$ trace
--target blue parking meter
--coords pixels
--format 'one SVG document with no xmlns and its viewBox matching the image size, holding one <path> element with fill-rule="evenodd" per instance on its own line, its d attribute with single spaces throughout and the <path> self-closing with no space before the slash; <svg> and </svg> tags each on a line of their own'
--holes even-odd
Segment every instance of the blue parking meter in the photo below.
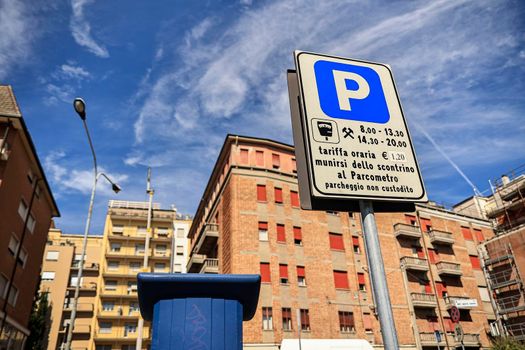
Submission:
<svg viewBox="0 0 525 350">
<path fill-rule="evenodd" d="M 230 275 L 141 273 L 137 275 L 138 283 L 138 294 L 141 314 L 144 319 L 152 322 L 152 337 L 151 350 L 242 350 L 242 322 L 252 319 L 256 311 L 260 288 L 260 275 Z"/>
</svg>

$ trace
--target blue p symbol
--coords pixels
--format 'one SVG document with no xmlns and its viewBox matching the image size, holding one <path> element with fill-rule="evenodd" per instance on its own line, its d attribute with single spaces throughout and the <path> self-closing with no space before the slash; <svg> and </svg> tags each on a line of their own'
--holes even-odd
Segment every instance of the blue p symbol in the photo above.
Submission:
<svg viewBox="0 0 525 350">
<path fill-rule="evenodd" d="M 370 68 L 366 67 L 320 60 L 314 64 L 314 68 L 319 98 L 322 111 L 329 117 L 343 119 L 377 123 L 387 123 L 390 117 L 384 93 L 379 76 L 376 71 Z"/>
</svg>

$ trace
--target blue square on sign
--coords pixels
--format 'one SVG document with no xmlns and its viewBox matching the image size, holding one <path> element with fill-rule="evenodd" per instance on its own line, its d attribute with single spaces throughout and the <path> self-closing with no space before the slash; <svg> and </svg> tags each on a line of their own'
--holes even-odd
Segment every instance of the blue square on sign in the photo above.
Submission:
<svg viewBox="0 0 525 350">
<path fill-rule="evenodd" d="M 384 93 L 379 76 L 376 71 L 368 67 L 319 60 L 314 64 L 314 68 L 321 109 L 327 116 L 335 118 L 377 123 L 385 123 L 389 121 L 390 117 Z"/>
</svg>

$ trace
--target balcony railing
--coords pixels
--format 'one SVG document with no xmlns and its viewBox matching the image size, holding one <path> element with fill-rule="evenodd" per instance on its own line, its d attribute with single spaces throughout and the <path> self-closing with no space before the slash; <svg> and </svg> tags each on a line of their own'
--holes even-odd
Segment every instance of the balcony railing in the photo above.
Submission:
<svg viewBox="0 0 525 350">
<path fill-rule="evenodd" d="M 78 303 L 77 306 L 77 312 L 93 312 L 94 308 L 94 307 L 93 303 Z M 64 306 L 63 310 L 66 311 L 71 311 L 73 307 L 73 303 L 71 302 L 68 304 L 64 304 Z"/>
<path fill-rule="evenodd" d="M 216 245 L 219 235 L 219 231 L 218 224 L 214 223 L 207 223 L 204 227 L 201 235 L 198 242 L 195 247 L 194 251 L 200 254 L 204 254 L 208 255 Z"/>
<path fill-rule="evenodd" d="M 99 269 L 99 264 L 97 263 L 85 263 L 83 269 L 83 271 L 98 271 Z M 76 270 L 80 267 L 80 261 L 73 261 L 72 266 L 71 264 L 71 269 Z"/>
<path fill-rule="evenodd" d="M 433 308 L 437 306 L 437 302 L 434 294 L 420 293 L 410 293 L 412 302 L 414 306 L 419 307 L 429 307 Z"/>
<path fill-rule="evenodd" d="M 428 234 L 430 239 L 431 244 L 446 244 L 450 245 L 454 243 L 454 239 L 452 233 L 444 231 L 436 230 L 432 229 Z"/>
<path fill-rule="evenodd" d="M 510 337 L 511 337 L 516 340 L 520 341 L 525 340 L 525 323 L 518 323 L 520 324 L 516 324 L 508 325 L 505 327 Z"/>
<path fill-rule="evenodd" d="M 394 225 L 394 233 L 396 237 L 400 237 L 400 236 L 412 238 L 420 238 L 421 234 L 420 230 L 418 226 L 414 226 L 402 223 L 398 223 Z"/>
<path fill-rule="evenodd" d="M 91 326 L 89 325 L 80 325 L 76 324 L 73 330 L 73 334 L 90 334 L 91 330 Z M 64 333 L 65 333 L 66 329 L 66 327 L 62 327 L 59 332 Z"/>
<path fill-rule="evenodd" d="M 515 284 L 522 283 L 522 282 L 517 276 L 512 266 L 509 264 L 507 269 L 496 271 L 489 271 L 489 281 L 492 289 L 497 289 L 510 286 Z"/>
<path fill-rule="evenodd" d="M 426 259 L 422 259 L 414 257 L 410 257 L 406 256 L 401 258 L 401 267 L 410 270 L 428 271 L 429 269 L 428 264 Z"/>
<path fill-rule="evenodd" d="M 436 266 L 438 274 L 443 275 L 460 276 L 462 275 L 461 266 L 460 264 L 451 262 L 446 262 L 442 261 L 437 263 L 436 262 Z"/>
<path fill-rule="evenodd" d="M 470 346 L 477 346 L 481 344 L 480 338 L 479 334 L 475 334 L 465 333 L 463 337 L 463 342 L 462 340 L 463 345 Z M 449 344 L 454 344 L 455 348 L 461 346 L 461 342 L 456 341 L 453 335 L 448 335 Z"/>
<path fill-rule="evenodd" d="M 81 291 L 96 291 L 97 287 L 97 284 L 94 282 L 93 282 L 86 284 L 82 284 L 79 289 Z M 70 284 L 67 288 L 70 290 L 74 290 L 76 287 L 76 285 L 72 285 Z"/>
<path fill-rule="evenodd" d="M 500 298 L 499 296 L 496 300 L 496 303 L 501 313 L 505 313 L 516 312 L 520 311 L 525 310 L 525 300 L 522 300 L 522 296 L 520 292 L 519 294 L 517 294 Z"/>
<path fill-rule="evenodd" d="M 205 259 L 205 260 L 201 270 L 200 273 L 208 273 L 217 274 L 219 269 L 219 263 L 218 259 L 210 258 Z"/>
<path fill-rule="evenodd" d="M 422 344 L 422 345 L 427 346 L 436 345 L 437 343 L 435 333 L 425 332 L 421 332 L 420 335 L 420 340 Z M 445 342 L 444 338 L 444 334 L 440 332 L 441 336 L 441 340 L 440 345 Z"/>
</svg>

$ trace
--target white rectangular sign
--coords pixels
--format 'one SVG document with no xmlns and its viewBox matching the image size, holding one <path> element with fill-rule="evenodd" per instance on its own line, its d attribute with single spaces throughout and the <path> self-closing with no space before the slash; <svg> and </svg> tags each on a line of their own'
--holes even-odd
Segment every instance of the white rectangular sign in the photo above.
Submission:
<svg viewBox="0 0 525 350">
<path fill-rule="evenodd" d="M 301 118 L 308 177 L 312 198 L 390 200 L 401 202 L 427 202 L 427 197 L 406 123 L 404 118 L 391 71 L 387 65 L 297 51 L 295 57 L 302 114 Z"/>
<path fill-rule="evenodd" d="M 476 299 L 455 299 L 455 306 L 459 309 L 470 308 L 479 306 Z"/>
</svg>

